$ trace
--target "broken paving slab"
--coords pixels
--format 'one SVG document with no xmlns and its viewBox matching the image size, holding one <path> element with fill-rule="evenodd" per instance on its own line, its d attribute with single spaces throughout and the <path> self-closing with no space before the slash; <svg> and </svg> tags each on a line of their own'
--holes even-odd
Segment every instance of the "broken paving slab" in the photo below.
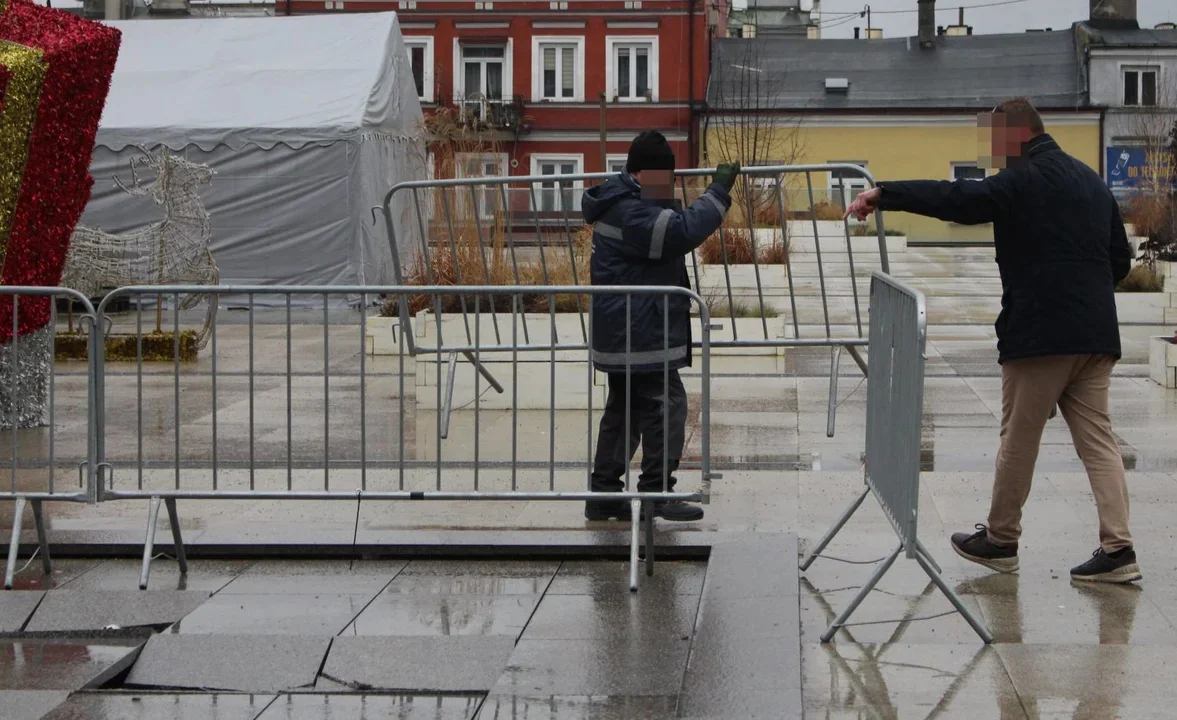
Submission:
<svg viewBox="0 0 1177 720">
<path fill-rule="evenodd" d="M 148 720 L 253 720 L 275 700 L 274 695 L 207 693 L 170 694 L 166 693 L 120 694 L 98 693 L 78 693 L 56 706 L 48 714 L 35 716 L 44 720 L 62 720 L 121 719 L 138 718 Z"/>
<path fill-rule="evenodd" d="M 332 640 L 326 637 L 161 634 L 150 638 L 125 683 L 133 687 L 183 688 L 261 693 L 274 693 L 313 686 Z"/>
<path fill-rule="evenodd" d="M 125 639 L 96 640 L 84 642 L 53 638 L 26 638 L 22 639 L 0 639 L 0 690 L 5 694 L 10 690 L 55 690 L 72 691 L 101 685 L 123 672 L 135 659 L 141 647 L 140 641 Z"/>
<path fill-rule="evenodd" d="M 198 591 L 98 591 L 62 589 L 49 592 L 25 628 L 29 632 L 57 632 L 102 630 L 116 626 L 120 628 L 167 626 L 179 620 L 208 600 L 209 593 Z"/>
<path fill-rule="evenodd" d="M 353 691 L 379 690 L 412 693 L 447 692 L 485 692 L 493 686 L 507 666 L 515 644 L 514 637 L 482 636 L 441 636 L 437 637 L 339 637 L 333 642 L 318 689 L 349 689 Z"/>
<path fill-rule="evenodd" d="M 37 607 L 44 595 L 44 591 L 19 591 L 13 590 L 0 593 L 0 633 L 11 633 L 20 632 L 29 618 Z"/>
</svg>

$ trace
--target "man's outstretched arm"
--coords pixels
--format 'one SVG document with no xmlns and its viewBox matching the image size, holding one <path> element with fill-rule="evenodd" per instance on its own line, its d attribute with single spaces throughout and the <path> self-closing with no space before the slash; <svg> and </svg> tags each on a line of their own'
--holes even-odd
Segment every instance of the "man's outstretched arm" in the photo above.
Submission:
<svg viewBox="0 0 1177 720">
<path fill-rule="evenodd" d="M 860 220 L 866 220 L 876 209 L 907 212 L 932 217 L 945 221 L 971 225 L 991 222 L 1004 213 L 1013 201 L 1009 175 L 1004 172 L 981 180 L 933 181 L 929 180 L 885 182 L 859 195 L 847 211 L 846 217 L 854 216 Z"/>
</svg>

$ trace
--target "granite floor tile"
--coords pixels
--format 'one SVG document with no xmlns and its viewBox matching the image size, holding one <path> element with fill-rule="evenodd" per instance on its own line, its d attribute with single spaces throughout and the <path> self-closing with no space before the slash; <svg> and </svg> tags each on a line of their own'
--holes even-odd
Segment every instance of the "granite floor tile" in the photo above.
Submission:
<svg viewBox="0 0 1177 720">
<path fill-rule="evenodd" d="M 100 685 L 129 667 L 139 652 L 140 642 L 136 640 L 110 640 L 77 641 L 58 639 L 25 638 L 21 639 L 0 639 L 0 691 L 17 690 L 60 690 L 71 691 Z"/>
<path fill-rule="evenodd" d="M 469 720 L 482 701 L 482 696 L 374 695 L 356 695 L 300 693 L 280 696 L 257 720 Z"/>
<path fill-rule="evenodd" d="M 136 590 L 118 591 L 72 590 L 67 587 L 49 592 L 25 628 L 30 632 L 98 630 L 115 626 L 121 628 L 168 625 L 182 618 L 208 600 L 209 593 L 193 591 L 140 591 Z"/>
<path fill-rule="evenodd" d="M 376 690 L 415 693 L 446 692 L 485 692 L 491 688 L 507 666 L 515 644 L 512 637 L 343 637 L 335 639 L 316 689 L 329 690 L 372 691 Z"/>
<path fill-rule="evenodd" d="M 40 603 L 45 593 L 41 591 L 12 591 L 0 591 L 0 632 L 5 633 L 17 632 L 23 629 L 26 622 Z"/>
<path fill-rule="evenodd" d="M 253 720 L 275 700 L 274 695 L 261 695 L 210 693 L 173 694 L 135 693 L 77 693 L 44 716 L 43 720 Z"/>
<path fill-rule="evenodd" d="M 543 598 L 522 637 L 526 639 L 544 639 L 595 640 L 606 642 L 620 636 L 647 638 L 691 637 L 699 607 L 699 597 L 691 595 L 663 595 L 643 586 L 641 592 L 634 594 L 619 590 L 611 594 L 593 595 L 550 595 Z"/>
<path fill-rule="evenodd" d="M 793 643 L 799 640 L 799 613 L 797 596 L 732 599 L 724 598 L 721 590 L 705 595 L 699 608 L 696 626 L 700 635 L 715 635 L 731 638 L 779 638 Z"/>
<path fill-rule="evenodd" d="M 524 696 L 491 694 L 487 697 L 476 720 L 636 720 L 669 720 L 676 718 L 677 696 Z"/>
<path fill-rule="evenodd" d="M 406 564 L 402 561 L 267 561 L 257 563 L 225 585 L 219 594 L 273 594 L 296 595 L 340 594 L 377 594 L 402 571 Z"/>
<path fill-rule="evenodd" d="M 320 595 L 294 594 L 217 594 L 173 626 L 168 632 L 192 635 L 203 634 L 333 636 L 343 631 L 364 609 L 372 599 L 371 595 L 324 594 Z"/>
<path fill-rule="evenodd" d="M 495 636 L 518 637 L 534 612 L 539 596 L 520 595 L 414 595 L 384 593 L 377 597 L 344 631 L 343 635 L 370 636 Z"/>
<path fill-rule="evenodd" d="M 570 561 L 562 564 L 546 595 L 612 595 L 628 589 L 629 575 L 629 562 L 603 561 Z M 701 595 L 707 563 L 667 562 L 656 564 L 654 577 L 642 577 L 642 591 L 664 596 L 669 594 L 692 595 Z"/>
<path fill-rule="evenodd" d="M 101 564 L 101 560 L 93 560 L 55 559 L 52 563 L 52 574 L 44 575 L 40 562 L 34 562 L 14 577 L 13 590 L 46 590 L 63 586 Z"/>
<path fill-rule="evenodd" d="M 1119 715 L 1125 718 L 1139 717 L 1135 713 L 1138 708 L 1143 712 L 1154 712 L 1162 708 L 1171 709 L 1177 702 L 1177 684 L 1171 682 L 1171 668 L 1177 661 L 1177 647 L 1142 647 L 1118 645 L 997 645 L 996 649 L 1019 696 L 1036 698 L 1039 705 L 1070 703 L 1121 708 Z"/>
<path fill-rule="evenodd" d="M 328 637 L 265 636 L 249 635 L 189 635 L 163 634 L 151 637 L 127 679 L 127 685 L 133 687 L 182 688 L 260 693 L 272 693 L 313 686 L 331 641 Z"/>
<path fill-rule="evenodd" d="M 3 705 L 3 717 L 7 720 L 42 720 L 51 710 L 67 700 L 70 692 L 63 690 L 36 691 L 32 690 L 5 690 L 1 701 Z"/>
<path fill-rule="evenodd" d="M 696 691 L 688 690 L 680 700 L 679 717 L 694 720 L 718 720 L 730 718 L 738 718 L 752 720 L 802 720 L 802 699 L 800 690 L 783 688 L 777 689 L 743 690 L 728 692 L 700 688 Z"/>
<path fill-rule="evenodd" d="M 252 565 L 253 561 L 218 561 L 196 560 L 188 561 L 188 573 L 181 573 L 175 561 L 158 560 L 152 563 L 149 579 L 149 590 L 194 591 L 213 593 L 220 590 Z M 138 590 L 141 571 L 141 560 L 125 559 L 104 562 L 71 582 L 68 589 L 73 590 L 123 591 Z"/>
<path fill-rule="evenodd" d="M 894 595 L 878 592 L 871 593 L 849 618 L 848 624 L 835 635 L 835 642 L 848 641 L 860 643 L 906 642 L 936 644 L 968 644 L 979 641 L 977 636 L 965 619 L 955 611 L 950 602 L 933 587 L 920 595 Z M 853 599 L 857 590 L 848 590 L 827 596 L 804 596 L 800 597 L 801 633 L 802 642 L 816 642 L 841 610 Z M 975 598 L 961 598 L 977 617 L 984 618 Z M 907 622 L 896 622 L 905 618 L 930 618 Z"/>
<path fill-rule="evenodd" d="M 587 695 L 664 696 L 679 693 L 690 647 L 689 639 L 674 638 L 618 638 L 608 642 L 593 640 L 521 640 L 511 655 L 508 667 L 494 686 L 493 693 L 503 695 Z"/>
</svg>

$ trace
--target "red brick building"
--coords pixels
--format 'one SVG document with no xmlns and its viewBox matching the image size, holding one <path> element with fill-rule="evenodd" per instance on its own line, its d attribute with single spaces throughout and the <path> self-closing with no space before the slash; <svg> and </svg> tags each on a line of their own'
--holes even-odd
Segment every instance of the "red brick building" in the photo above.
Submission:
<svg viewBox="0 0 1177 720">
<path fill-rule="evenodd" d="M 450 105 L 495 143 L 496 153 L 466 158 L 470 174 L 554 175 L 614 169 L 622 165 L 630 142 L 639 131 L 656 128 L 668 136 L 682 166 L 696 166 L 698 157 L 697 118 L 706 96 L 712 39 L 726 28 L 730 0 L 556 0 L 537 2 L 498 0 L 423 0 L 326 2 L 291 0 L 294 13 L 396 10 L 407 42 L 425 113 Z M 602 93 L 605 97 L 607 140 L 602 153 Z"/>
</svg>

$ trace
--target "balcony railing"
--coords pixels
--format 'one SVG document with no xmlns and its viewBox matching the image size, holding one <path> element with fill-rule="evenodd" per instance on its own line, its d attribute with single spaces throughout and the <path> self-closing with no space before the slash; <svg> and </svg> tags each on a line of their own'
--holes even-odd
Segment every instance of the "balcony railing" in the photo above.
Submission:
<svg viewBox="0 0 1177 720">
<path fill-rule="evenodd" d="M 514 96 L 508 99 L 502 98 L 491 98 L 481 95 L 468 95 L 456 94 L 453 103 L 459 110 L 459 116 L 462 122 L 473 129 L 490 131 L 495 130 L 518 132 L 523 128 L 523 96 Z"/>
</svg>

